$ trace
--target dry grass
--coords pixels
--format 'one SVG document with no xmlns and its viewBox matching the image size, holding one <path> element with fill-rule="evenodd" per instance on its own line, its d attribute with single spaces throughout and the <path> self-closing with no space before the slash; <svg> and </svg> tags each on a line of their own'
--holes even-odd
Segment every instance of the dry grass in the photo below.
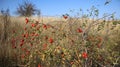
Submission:
<svg viewBox="0 0 120 67">
<path fill-rule="evenodd" d="M 52 28 L 45 30 L 41 28 L 40 29 L 39 31 L 34 30 L 34 28 L 31 29 L 30 24 L 28 25 L 27 26 L 29 30 L 29 32 L 31 32 L 33 31 L 37 33 L 40 32 L 40 36 L 37 38 L 36 36 L 36 40 L 32 42 L 35 44 L 36 44 L 32 50 L 31 48 L 31 53 L 29 57 L 28 61 L 32 67 L 36 67 L 36 65 L 40 62 L 43 67 L 49 67 L 53 65 L 53 67 L 55 67 L 55 63 L 58 59 L 60 54 L 58 53 L 55 55 L 53 55 L 56 59 L 54 61 L 50 62 L 44 56 L 48 57 L 48 58 L 52 55 L 49 55 L 50 53 L 52 54 L 57 51 L 59 52 L 63 51 L 66 54 L 64 62 L 66 65 L 67 66 L 71 67 L 75 65 L 78 66 L 83 66 L 84 60 L 80 57 L 77 55 L 82 55 L 76 51 L 76 49 L 81 52 L 83 52 L 85 48 L 85 46 L 83 46 L 84 43 L 82 39 L 84 35 L 76 33 L 76 29 L 78 28 L 82 28 L 83 29 L 83 33 L 86 33 L 87 30 L 89 30 L 88 36 L 93 36 L 93 39 L 97 37 L 97 36 L 101 36 L 104 38 L 108 37 L 109 35 L 109 39 L 104 41 L 105 42 L 102 47 L 103 48 L 99 49 L 94 45 L 93 50 L 93 52 L 88 53 L 92 56 L 90 56 L 93 60 L 97 60 L 93 62 L 96 62 L 95 64 L 99 65 L 97 62 L 99 62 L 97 56 L 99 54 L 106 57 L 104 57 L 104 62 L 106 59 L 110 61 L 110 65 L 109 63 L 108 65 L 106 61 L 105 64 L 100 62 L 100 64 L 101 66 L 106 64 L 111 67 L 112 61 L 116 61 L 114 58 L 115 53 L 118 57 L 119 53 L 119 51 L 118 53 L 120 47 L 119 46 L 120 42 L 119 35 L 120 29 L 119 31 L 120 25 L 118 25 L 112 30 L 111 31 L 112 24 L 109 24 L 109 26 L 105 25 L 100 31 L 97 31 L 99 24 L 95 25 L 96 26 L 92 25 L 89 29 L 89 25 L 96 20 L 85 19 L 85 18 L 80 19 L 74 18 L 66 19 L 62 18 L 48 17 L 41 18 L 38 20 L 38 18 L 32 17 L 29 18 L 34 21 L 31 23 L 35 23 L 36 19 L 40 24 L 39 24 L 42 28 L 42 24 L 44 23 L 53 27 L 54 28 Z M 16 37 L 20 37 L 21 35 L 21 33 L 25 33 L 24 28 L 25 26 L 26 28 L 25 21 L 25 17 L 11 17 L 10 19 L 11 21 L 9 25 L 7 27 L 7 38 L 4 42 L 2 38 L 4 37 L 3 34 L 4 30 L 3 19 L 1 19 L 0 24 L 0 61 L 0 65 L 2 64 L 3 67 L 9 67 L 10 65 L 14 66 L 18 65 L 22 67 L 23 67 L 24 64 L 27 65 L 21 61 L 25 61 L 20 58 L 21 53 L 22 53 L 19 46 L 19 39 L 21 39 L 22 38 L 18 38 L 18 40 L 15 44 L 19 47 L 17 49 L 13 49 L 11 46 L 11 40 L 14 36 Z M 42 39 L 47 35 L 49 37 L 51 37 L 56 40 L 54 43 L 54 45 L 47 43 L 49 46 L 48 50 L 45 50 L 49 52 L 47 53 L 44 52 L 46 51 L 41 51 L 42 49 L 42 44 L 43 44 L 47 42 Z M 74 61 L 74 65 L 68 64 L 72 61 L 71 60 L 67 60 L 68 56 L 75 58 L 73 61 Z M 96 22 L 99 23 L 103 23 L 103 20 L 100 20 Z M 14 30 L 18 33 L 14 35 L 12 32 L 13 32 L 13 30 Z M 73 43 L 69 40 L 73 40 L 75 42 L 74 46 L 72 45 Z M 115 46 L 118 46 L 117 51 L 115 50 Z M 58 47 L 63 48 L 59 51 L 58 51 Z M 34 52 L 36 58 L 30 56 L 34 56 Z M 92 53 L 95 53 L 95 56 L 92 55 Z M 91 44 L 96 44 L 93 42 L 91 42 Z M 102 55 L 106 53 L 107 53 L 109 54 L 104 55 Z M 31 47 L 25 46 L 23 46 L 29 48 Z M 83 26 L 84 24 L 83 23 L 87 24 L 84 26 Z M 109 31 L 109 32 L 107 35 L 106 33 Z M 60 66 L 64 65 L 62 64 L 62 62 Z M 25 43 L 28 44 L 29 44 L 29 42 Z M 108 49 L 113 49 L 113 51 L 111 50 Z M 114 55 L 110 54 L 113 53 L 114 53 Z M 81 60 L 81 62 L 79 61 L 77 60 Z M 109 22 L 112 23 L 113 21 Z M 38 53 L 38 54 L 36 53 L 37 51 Z M 117 64 L 119 62 L 118 60 Z M 51 33 L 54 32 L 56 33 Z M 36 43 L 39 42 L 38 44 Z M 107 52 L 112 52 L 110 53 Z M 39 56 L 41 57 L 36 57 Z M 27 40 L 29 40 L 28 38 Z M 97 41 L 96 39 L 95 41 Z M 74 54 L 75 52 L 75 56 Z M 116 31 L 118 32 L 115 32 Z M 117 42 L 117 45 L 116 44 Z M 37 58 L 39 59 L 36 59 Z M 79 59 L 76 59 L 77 58 Z M 111 58 L 113 59 L 110 59 Z M 63 62 L 63 59 L 62 60 Z M 34 61 L 36 62 L 33 62 Z"/>
</svg>

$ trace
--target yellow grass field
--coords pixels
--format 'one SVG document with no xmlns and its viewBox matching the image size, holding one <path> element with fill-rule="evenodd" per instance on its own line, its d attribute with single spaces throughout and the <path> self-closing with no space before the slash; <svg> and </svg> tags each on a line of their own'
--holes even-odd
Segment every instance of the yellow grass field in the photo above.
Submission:
<svg viewBox="0 0 120 67">
<path fill-rule="evenodd" d="M 106 21 L 102 19 L 98 20 L 96 18 L 96 20 L 85 18 L 74 18 L 70 17 L 66 19 L 65 19 L 61 16 L 60 18 L 56 17 L 39 17 L 41 18 L 35 17 L 27 17 L 29 18 L 23 17 L 10 17 L 5 20 L 2 15 L 1 17 L 0 15 L 0 65 L 2 65 L 2 67 L 38 67 L 38 65 L 40 65 L 39 67 L 85 67 L 85 65 L 92 67 L 116 67 L 120 66 L 120 25 L 118 24 L 113 24 L 116 23 L 120 23 L 120 21 L 116 20 L 114 20 Z"/>
</svg>

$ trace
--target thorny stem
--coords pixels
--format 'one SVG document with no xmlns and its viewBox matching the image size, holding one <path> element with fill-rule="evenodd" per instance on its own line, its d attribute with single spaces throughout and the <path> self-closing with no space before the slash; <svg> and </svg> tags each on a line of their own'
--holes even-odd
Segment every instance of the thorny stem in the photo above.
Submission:
<svg viewBox="0 0 120 67">
<path fill-rule="evenodd" d="M 98 21 L 105 18 L 114 14 L 115 14 L 115 12 L 111 14 L 110 14 L 98 19 L 95 21 L 97 23 L 92 26 L 94 26 L 100 23 L 96 21 Z"/>
<path fill-rule="evenodd" d="M 88 34 L 88 33 L 91 28 L 92 27 L 100 23 L 98 21 L 102 19 L 112 15 L 116 13 L 115 12 L 111 14 L 110 14 L 98 19 L 97 20 L 92 22 L 84 32 L 84 34 Z M 94 25 L 94 23 L 95 23 L 95 24 Z"/>
<path fill-rule="evenodd" d="M 94 24 L 94 26 L 99 23 L 97 21 L 98 21 L 106 17 L 113 15 L 114 13 L 108 15 L 98 19 L 95 21 L 93 20 L 93 21 L 84 32 L 82 37 L 83 37 L 83 40 L 85 45 L 86 44 L 86 39 L 85 38 L 87 37 L 88 33 L 92 26 L 93 27 L 93 24 Z M 87 57 L 85 62 L 85 67 L 87 67 Z M 87 48 L 85 47 L 85 51 L 87 53 Z M 108 30 L 107 30 L 107 33 L 108 33 Z M 96 23 L 96 24 L 93 23 Z M 93 18 L 93 19 L 95 19 Z M 108 25 L 107 25 L 108 26 Z"/>
<path fill-rule="evenodd" d="M 81 63 L 78 52 L 77 51 L 76 49 L 76 54 L 78 59 L 79 65 Z"/>
</svg>

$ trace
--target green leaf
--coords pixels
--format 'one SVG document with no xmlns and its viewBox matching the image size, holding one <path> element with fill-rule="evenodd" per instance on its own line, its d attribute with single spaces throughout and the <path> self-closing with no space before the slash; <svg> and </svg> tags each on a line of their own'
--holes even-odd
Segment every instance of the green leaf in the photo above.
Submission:
<svg viewBox="0 0 120 67">
<path fill-rule="evenodd" d="M 113 25 L 117 25 L 119 23 L 115 21 L 114 20 Z"/>
<path fill-rule="evenodd" d="M 109 1 L 106 1 L 104 5 L 110 4 L 109 3 Z"/>
</svg>

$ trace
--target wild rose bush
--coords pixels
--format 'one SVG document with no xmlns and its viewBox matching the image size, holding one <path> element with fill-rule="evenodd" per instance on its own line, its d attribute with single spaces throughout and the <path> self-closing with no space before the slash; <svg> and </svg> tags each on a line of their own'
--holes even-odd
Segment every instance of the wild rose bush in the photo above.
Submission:
<svg viewBox="0 0 120 67">
<path fill-rule="evenodd" d="M 80 23 L 75 20 L 69 16 L 67 15 L 63 15 L 63 17 L 65 20 L 65 22 L 61 22 L 56 25 L 52 25 L 49 23 L 45 24 L 35 20 L 27 18 L 25 18 L 25 25 L 22 29 L 22 31 L 13 30 L 12 33 L 13 33 L 11 39 L 11 49 L 12 47 L 14 51 L 13 52 L 19 60 L 18 66 L 31 67 L 84 67 L 101 66 L 99 67 L 107 66 L 109 67 L 115 65 L 113 64 L 115 60 L 115 58 L 113 62 L 113 60 L 110 60 L 114 58 L 113 57 L 112 58 L 109 52 L 108 54 L 107 47 L 108 41 L 112 41 L 108 39 L 109 37 L 107 32 L 106 34 L 106 27 L 108 27 L 108 23 L 106 22 L 110 22 L 109 25 L 115 25 L 110 23 L 114 23 L 110 21 L 104 21 L 104 20 L 100 23 L 93 23 L 94 21 L 90 23 L 85 19 L 85 21 L 82 20 L 82 24 L 80 21 Z M 120 53 L 116 54 L 116 58 L 119 59 L 119 54 Z M 109 29 L 113 29 L 115 28 L 111 28 Z M 117 62 L 115 63 L 118 63 L 118 59 Z M 99 22 L 101 21 L 96 21 Z M 111 31 L 113 30 L 108 30 Z M 102 32 L 105 31 L 104 33 Z"/>
</svg>

